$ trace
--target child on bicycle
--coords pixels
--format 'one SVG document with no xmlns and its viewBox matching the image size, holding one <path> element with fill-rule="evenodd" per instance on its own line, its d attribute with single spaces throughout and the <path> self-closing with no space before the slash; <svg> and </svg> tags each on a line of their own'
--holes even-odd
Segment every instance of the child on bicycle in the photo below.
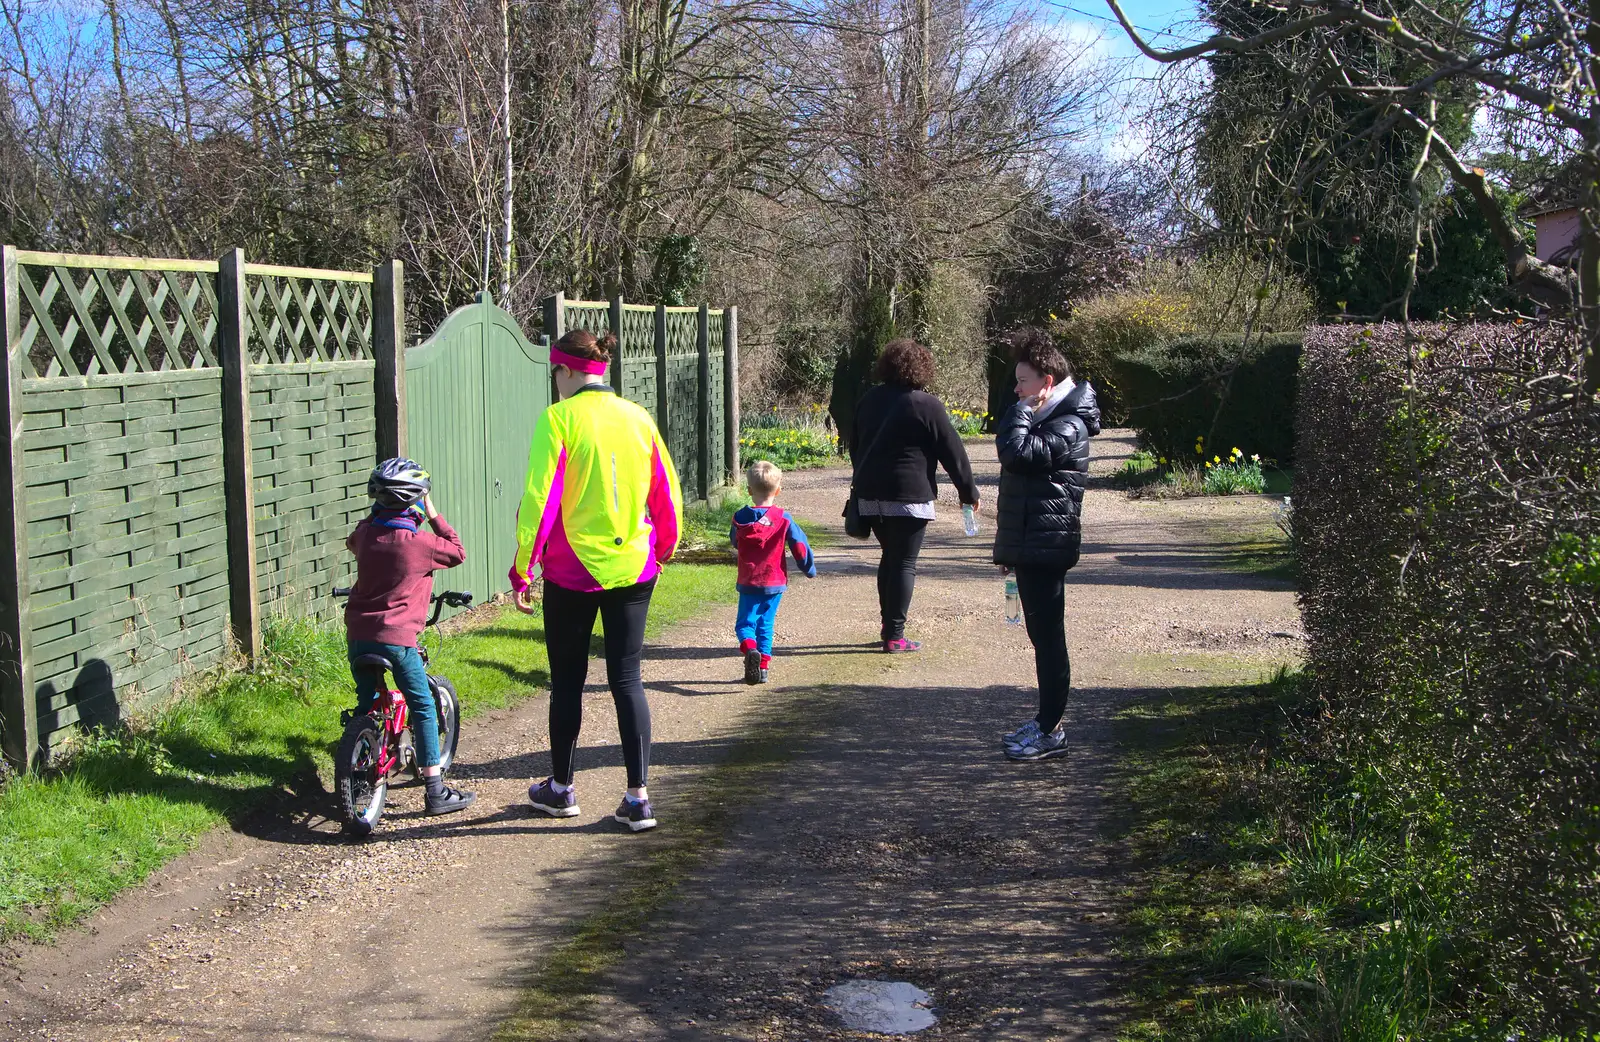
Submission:
<svg viewBox="0 0 1600 1042">
<path fill-rule="evenodd" d="M 416 646 L 432 601 L 433 571 L 459 565 L 466 559 L 465 549 L 456 532 L 436 511 L 430 498 L 431 477 L 411 459 L 394 458 L 383 461 L 370 473 L 367 490 L 374 507 L 347 538 L 347 546 L 357 558 L 357 577 L 345 607 L 348 650 L 359 698 L 358 712 L 368 712 L 379 694 L 370 670 L 355 668 L 355 658 L 368 654 L 382 654 L 392 661 L 394 678 L 408 704 L 416 742 L 416 755 L 426 786 L 426 814 L 446 814 L 463 810 L 475 801 L 475 794 L 445 786 L 440 765 L 439 721 L 423 662 Z M 424 519 L 433 531 L 421 530 Z"/>
<path fill-rule="evenodd" d="M 750 466 L 745 479 L 753 505 L 742 508 L 733 515 L 729 538 L 737 551 L 737 588 L 739 596 L 735 630 L 744 659 L 746 684 L 768 683 L 776 611 L 787 586 L 787 549 L 807 578 L 816 577 L 815 560 L 803 530 L 774 502 L 781 489 L 782 471 L 772 463 L 761 459 Z"/>
</svg>

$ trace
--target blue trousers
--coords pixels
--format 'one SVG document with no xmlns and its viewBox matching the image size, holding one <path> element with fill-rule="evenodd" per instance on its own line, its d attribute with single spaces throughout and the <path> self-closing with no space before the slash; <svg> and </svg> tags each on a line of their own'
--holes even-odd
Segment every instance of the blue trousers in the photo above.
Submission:
<svg viewBox="0 0 1600 1042">
<path fill-rule="evenodd" d="M 374 678 L 376 671 L 366 667 L 357 667 L 353 662 L 361 654 L 385 654 L 394 665 L 393 677 L 407 701 L 419 767 L 432 767 L 440 764 L 440 741 L 438 716 L 422 659 L 416 648 L 384 644 L 372 641 L 352 640 L 347 643 L 358 695 L 357 712 L 366 713 L 371 709 L 379 693 Z"/>
<path fill-rule="evenodd" d="M 770 655 L 772 651 L 773 628 L 778 607 L 783 595 L 782 591 L 768 594 L 747 593 L 740 591 L 735 628 L 735 635 L 741 642 L 748 639 L 754 639 L 761 654 Z"/>
</svg>

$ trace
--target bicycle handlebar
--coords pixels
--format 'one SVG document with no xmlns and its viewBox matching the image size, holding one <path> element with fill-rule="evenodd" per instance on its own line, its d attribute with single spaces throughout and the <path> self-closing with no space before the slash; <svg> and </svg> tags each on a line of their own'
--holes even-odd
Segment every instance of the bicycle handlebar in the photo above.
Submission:
<svg viewBox="0 0 1600 1042">
<path fill-rule="evenodd" d="M 473 594 L 469 591 L 450 591 L 446 590 L 433 595 L 431 599 L 434 609 L 427 625 L 436 625 L 445 607 L 469 607 L 473 602 Z M 334 598 L 347 598 L 352 592 L 353 587 L 333 587 L 330 592 Z"/>
</svg>

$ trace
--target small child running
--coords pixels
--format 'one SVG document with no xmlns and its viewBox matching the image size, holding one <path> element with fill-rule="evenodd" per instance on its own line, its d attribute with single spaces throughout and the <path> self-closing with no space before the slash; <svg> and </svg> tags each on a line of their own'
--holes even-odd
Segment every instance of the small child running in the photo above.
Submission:
<svg viewBox="0 0 1600 1042">
<path fill-rule="evenodd" d="M 767 683 L 771 658 L 773 632 L 777 608 L 787 586 L 786 545 L 801 570 L 811 579 L 816 575 L 815 560 L 805 534 L 797 523 L 774 503 L 781 488 L 782 472 L 773 464 L 764 460 L 753 463 L 747 471 L 747 485 L 753 504 L 735 512 L 729 538 L 736 548 L 738 561 L 737 588 L 739 595 L 735 632 L 744 658 L 746 684 Z"/>
</svg>

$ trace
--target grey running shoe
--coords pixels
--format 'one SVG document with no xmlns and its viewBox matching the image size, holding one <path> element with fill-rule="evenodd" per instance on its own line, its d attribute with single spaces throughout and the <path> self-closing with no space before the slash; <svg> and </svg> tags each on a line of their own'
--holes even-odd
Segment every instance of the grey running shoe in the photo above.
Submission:
<svg viewBox="0 0 1600 1042">
<path fill-rule="evenodd" d="M 754 685 L 762 681 L 763 668 L 761 664 L 761 653 L 756 648 L 744 652 L 744 683 Z"/>
<path fill-rule="evenodd" d="M 551 779 L 547 779 L 535 786 L 530 786 L 529 797 L 534 808 L 550 816 L 563 818 L 577 816 L 580 812 L 574 788 L 570 787 L 563 793 L 557 793 L 552 786 Z"/>
<path fill-rule="evenodd" d="M 650 829 L 656 827 L 657 822 L 653 814 L 653 810 L 648 800 L 635 801 L 625 797 L 614 815 L 614 820 L 627 826 L 634 832 Z"/>
<path fill-rule="evenodd" d="M 1008 759 L 1019 761 L 1032 761 L 1065 756 L 1068 752 L 1065 734 L 1061 727 L 1049 734 L 1040 734 L 1025 741 L 1005 747 L 1005 754 Z"/>
<path fill-rule="evenodd" d="M 1037 723 L 1036 719 L 1030 718 L 1014 731 L 1002 735 L 1002 744 L 1006 746 L 1016 746 L 1031 740 L 1042 733 Z"/>
</svg>

